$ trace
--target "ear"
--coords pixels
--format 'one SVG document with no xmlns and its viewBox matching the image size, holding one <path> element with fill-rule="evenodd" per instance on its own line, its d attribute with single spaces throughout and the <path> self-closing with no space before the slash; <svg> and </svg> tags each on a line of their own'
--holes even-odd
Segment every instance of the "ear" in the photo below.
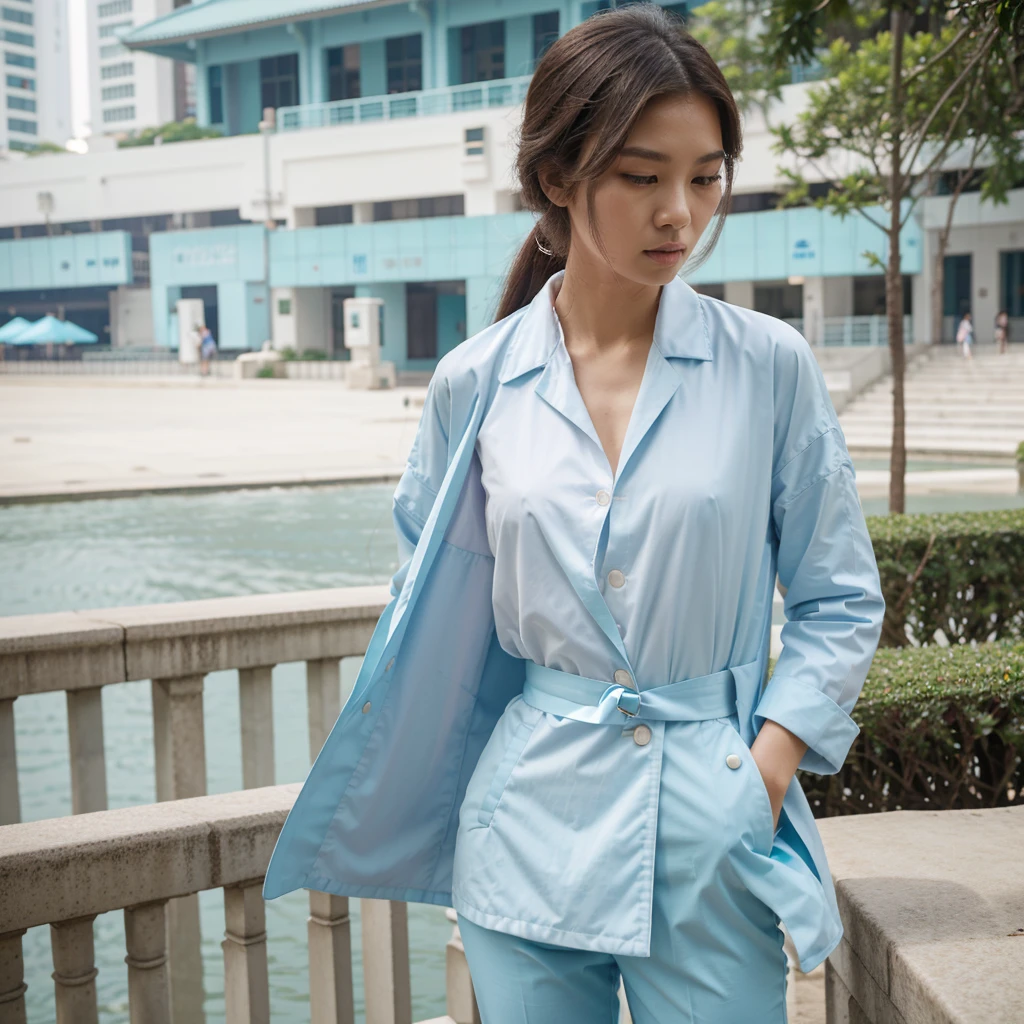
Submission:
<svg viewBox="0 0 1024 1024">
<path fill-rule="evenodd" d="M 566 190 L 562 185 L 556 168 L 550 162 L 542 165 L 538 172 L 538 178 L 541 189 L 549 200 L 555 205 L 561 207 L 566 207 L 569 202 Z"/>
</svg>

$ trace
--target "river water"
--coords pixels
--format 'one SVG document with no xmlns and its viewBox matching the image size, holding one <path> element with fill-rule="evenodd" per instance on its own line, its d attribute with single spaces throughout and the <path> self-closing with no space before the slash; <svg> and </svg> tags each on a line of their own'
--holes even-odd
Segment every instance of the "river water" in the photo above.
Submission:
<svg viewBox="0 0 1024 1024">
<path fill-rule="evenodd" d="M 275 489 L 0 507 L 0 615 L 120 606 L 386 582 L 397 566 L 390 512 L 391 485 Z M 65 698 L 60 692 L 18 698 L 15 709 L 22 820 L 32 821 L 71 813 Z M 114 809 L 155 801 L 150 689 L 148 681 L 105 687 L 103 701 L 109 805 Z M 307 895 L 298 891 L 266 905 L 272 1014 L 277 1021 L 308 1021 Z M 208 792 L 219 793 L 242 789 L 237 674 L 233 671 L 209 674 L 204 695 Z M 441 908 L 409 904 L 409 921 L 414 1021 L 444 1014 L 444 946 L 452 930 Z M 276 782 L 302 782 L 308 767 L 304 666 L 290 663 L 273 671 Z M 102 1024 L 128 1024 L 123 914 L 102 915 L 95 923 L 97 983 Z M 223 1022 L 223 899 L 218 889 L 201 895 L 207 1021 Z M 32 928 L 24 938 L 29 1023 L 54 1020 L 49 928 Z M 1022 495 L 955 495 L 908 499 L 908 512 L 1022 507 Z M 363 1020 L 359 900 L 351 901 L 357 1020 Z M 360 660 L 345 659 L 342 680 L 353 680 Z M 884 513 L 885 499 L 864 501 L 866 514 Z"/>
</svg>

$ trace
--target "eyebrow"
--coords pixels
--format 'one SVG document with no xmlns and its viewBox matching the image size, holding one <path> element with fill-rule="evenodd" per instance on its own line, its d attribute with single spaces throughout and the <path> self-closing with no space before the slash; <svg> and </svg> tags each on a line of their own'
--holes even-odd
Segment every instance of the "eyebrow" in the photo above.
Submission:
<svg viewBox="0 0 1024 1024">
<path fill-rule="evenodd" d="M 627 146 L 620 150 L 619 156 L 632 156 L 658 162 L 670 162 L 670 157 L 660 152 L 636 146 Z M 698 164 L 709 163 L 726 156 L 724 150 L 719 150 L 700 157 L 694 162 Z"/>
</svg>

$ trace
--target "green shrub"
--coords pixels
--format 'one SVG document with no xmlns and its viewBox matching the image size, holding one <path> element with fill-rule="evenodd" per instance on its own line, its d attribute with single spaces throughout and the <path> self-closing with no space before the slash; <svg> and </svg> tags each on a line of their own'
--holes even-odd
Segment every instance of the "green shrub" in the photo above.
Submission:
<svg viewBox="0 0 1024 1024">
<path fill-rule="evenodd" d="M 948 647 L 879 649 L 852 715 L 861 729 L 841 772 L 830 777 L 801 773 L 801 782 L 816 817 L 905 809 L 944 809 L 993 807 L 1024 803 L 1024 643 L 1004 642 Z"/>
<path fill-rule="evenodd" d="M 1018 446 L 1016 453 L 1016 461 L 1020 463 L 1024 463 L 1024 440 Z"/>
<path fill-rule="evenodd" d="M 257 371 L 256 376 L 258 378 L 275 378 L 276 374 L 274 368 L 270 366 L 264 366 Z"/>
<path fill-rule="evenodd" d="M 300 358 L 304 360 L 321 361 L 327 359 L 328 357 L 326 352 L 319 350 L 304 350 L 301 355 Z"/>
<path fill-rule="evenodd" d="M 901 647 L 911 643 L 930 644 L 937 629 L 941 629 L 951 643 L 1000 639 L 1024 639 L 1024 509 L 981 512 L 872 516 L 867 519 L 886 603 L 881 646 Z"/>
</svg>

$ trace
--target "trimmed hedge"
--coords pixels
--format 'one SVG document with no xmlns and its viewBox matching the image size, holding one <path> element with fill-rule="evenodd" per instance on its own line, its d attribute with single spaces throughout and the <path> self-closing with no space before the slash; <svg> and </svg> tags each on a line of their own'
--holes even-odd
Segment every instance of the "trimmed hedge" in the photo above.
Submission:
<svg viewBox="0 0 1024 1024">
<path fill-rule="evenodd" d="M 941 629 L 951 644 L 998 639 L 1024 639 L 1024 509 L 980 512 L 871 516 L 867 518 L 887 608 L 880 644 L 884 647 L 905 647 L 911 644 L 932 644 L 935 631 Z"/>
<path fill-rule="evenodd" d="M 906 809 L 944 809 L 993 807 L 1024 803 L 1024 643 L 1007 641 L 984 644 L 878 650 L 853 715 L 861 730 L 840 773 L 828 777 L 801 772 L 801 783 L 816 817 Z"/>
</svg>

